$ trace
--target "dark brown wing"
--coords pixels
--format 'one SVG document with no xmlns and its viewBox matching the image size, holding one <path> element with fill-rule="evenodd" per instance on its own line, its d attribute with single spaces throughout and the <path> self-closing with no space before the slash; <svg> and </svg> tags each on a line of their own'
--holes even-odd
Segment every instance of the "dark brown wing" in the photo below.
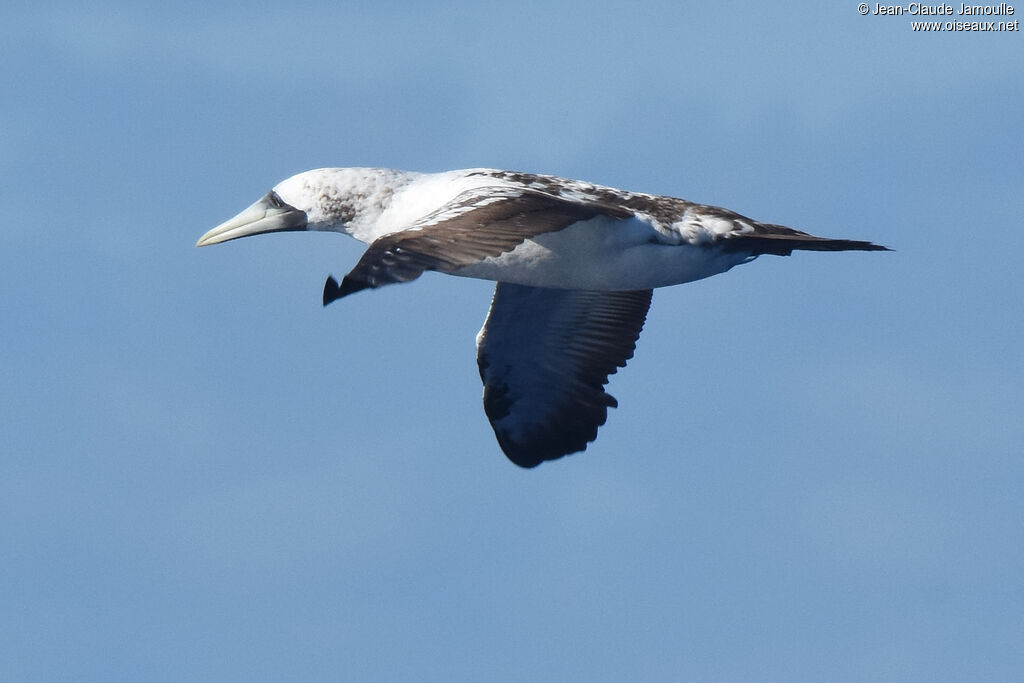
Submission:
<svg viewBox="0 0 1024 683">
<path fill-rule="evenodd" d="M 372 243 L 353 270 L 347 274 L 340 285 L 331 276 L 325 284 L 324 305 L 356 291 L 415 279 L 428 269 L 449 273 L 460 268 L 512 250 L 526 239 L 542 234 L 559 231 L 574 223 L 602 215 L 625 219 L 633 213 L 609 203 L 574 201 L 529 189 L 489 187 L 466 192 L 444 208 L 421 220 L 409 229 L 383 236 Z"/>
<path fill-rule="evenodd" d="M 588 291 L 539 288 L 498 282 L 487 320 L 477 339 L 477 360 L 484 387 L 484 407 L 501 447 L 511 461 L 524 468 L 582 450 L 596 438 L 598 427 L 606 422 L 607 408 L 617 406 L 616 400 L 604 390 L 608 377 L 631 358 L 651 301 L 652 290 L 626 291 Z"/>
</svg>

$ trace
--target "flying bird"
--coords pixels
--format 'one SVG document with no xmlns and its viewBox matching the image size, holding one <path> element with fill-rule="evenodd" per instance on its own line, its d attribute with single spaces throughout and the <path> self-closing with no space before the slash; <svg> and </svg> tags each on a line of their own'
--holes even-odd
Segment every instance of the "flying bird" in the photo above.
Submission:
<svg viewBox="0 0 1024 683">
<path fill-rule="evenodd" d="M 585 449 L 618 402 L 604 390 L 608 377 L 631 358 L 655 288 L 693 281 L 721 273 L 765 254 L 785 256 L 795 251 L 882 251 L 888 248 L 865 241 L 823 238 L 783 226 L 759 222 L 729 210 L 672 197 L 638 193 L 553 176 L 488 169 L 469 169 L 430 174 L 378 168 L 325 168 L 304 172 L 286 179 L 246 210 L 202 235 L 196 246 L 210 245 L 252 235 L 282 231 L 332 231 L 348 234 L 370 246 L 356 265 L 340 282 L 328 276 L 323 293 L 323 305 L 362 290 L 413 280 L 426 271 L 497 281 L 489 313 L 476 341 L 484 408 L 502 450 L 513 463 L 528 468 Z"/>
</svg>

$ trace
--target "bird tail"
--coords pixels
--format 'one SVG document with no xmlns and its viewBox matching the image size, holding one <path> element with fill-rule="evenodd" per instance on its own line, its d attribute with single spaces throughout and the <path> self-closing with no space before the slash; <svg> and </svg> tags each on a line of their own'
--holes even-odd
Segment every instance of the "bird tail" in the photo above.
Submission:
<svg viewBox="0 0 1024 683">
<path fill-rule="evenodd" d="M 865 241 L 819 237 L 783 226 L 770 224 L 758 224 L 755 232 L 730 235 L 721 241 L 720 245 L 727 251 L 737 252 L 741 251 L 756 254 L 768 254 L 786 256 L 797 250 L 820 251 L 892 251 L 887 247 Z"/>
</svg>

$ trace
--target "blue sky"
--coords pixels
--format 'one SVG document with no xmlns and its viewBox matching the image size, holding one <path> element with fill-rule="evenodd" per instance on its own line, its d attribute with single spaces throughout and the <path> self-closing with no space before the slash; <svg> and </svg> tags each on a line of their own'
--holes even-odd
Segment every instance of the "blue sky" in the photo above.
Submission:
<svg viewBox="0 0 1024 683">
<path fill-rule="evenodd" d="M 637 680 L 1008 680 L 1024 669 L 1024 512 L 1022 311 L 1024 50 L 1019 33 L 913 33 L 908 17 L 863 16 L 847 3 L 538 3 L 492 4 L 311 3 L 287 7 L 83 3 L 8 9 L 0 33 L 0 198 L 5 209 L 0 236 L 0 363 L 0 678 L 15 680 Z M 894 253 L 769 256 L 714 279 L 658 291 L 635 357 L 609 384 L 620 405 L 587 452 L 524 472 L 503 458 L 483 414 L 473 346 L 493 289 L 488 283 L 434 275 L 320 307 L 323 278 L 347 272 L 363 245 L 333 234 L 278 234 L 197 250 L 194 240 L 293 173 L 315 167 L 362 165 L 428 171 L 487 166 L 558 174 L 641 191 L 678 195 L 824 235 L 881 242 Z"/>
</svg>

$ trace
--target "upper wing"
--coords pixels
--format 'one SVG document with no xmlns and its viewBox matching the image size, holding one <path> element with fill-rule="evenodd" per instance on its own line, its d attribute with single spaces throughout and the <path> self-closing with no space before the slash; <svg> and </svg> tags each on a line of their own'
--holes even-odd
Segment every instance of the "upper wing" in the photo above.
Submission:
<svg viewBox="0 0 1024 683">
<path fill-rule="evenodd" d="M 449 273 L 487 258 L 510 251 L 525 240 L 540 234 L 559 231 L 578 221 L 587 220 L 601 214 L 619 218 L 633 216 L 631 211 L 607 202 L 570 200 L 530 189 L 506 187 L 487 187 L 465 192 L 443 208 L 421 219 L 407 229 L 380 237 L 372 243 L 353 270 L 346 275 L 340 285 L 331 276 L 325 283 L 323 305 L 359 290 L 413 280 L 428 269 Z"/>
<path fill-rule="evenodd" d="M 603 390 L 609 375 L 624 366 L 633 353 L 651 301 L 652 291 L 589 291 L 540 288 L 498 282 L 487 320 L 477 339 L 478 364 L 484 387 L 484 407 L 503 452 L 516 464 L 526 468 L 582 450 L 596 438 L 598 427 L 606 421 L 607 408 L 617 406 L 616 400 Z"/>
</svg>

